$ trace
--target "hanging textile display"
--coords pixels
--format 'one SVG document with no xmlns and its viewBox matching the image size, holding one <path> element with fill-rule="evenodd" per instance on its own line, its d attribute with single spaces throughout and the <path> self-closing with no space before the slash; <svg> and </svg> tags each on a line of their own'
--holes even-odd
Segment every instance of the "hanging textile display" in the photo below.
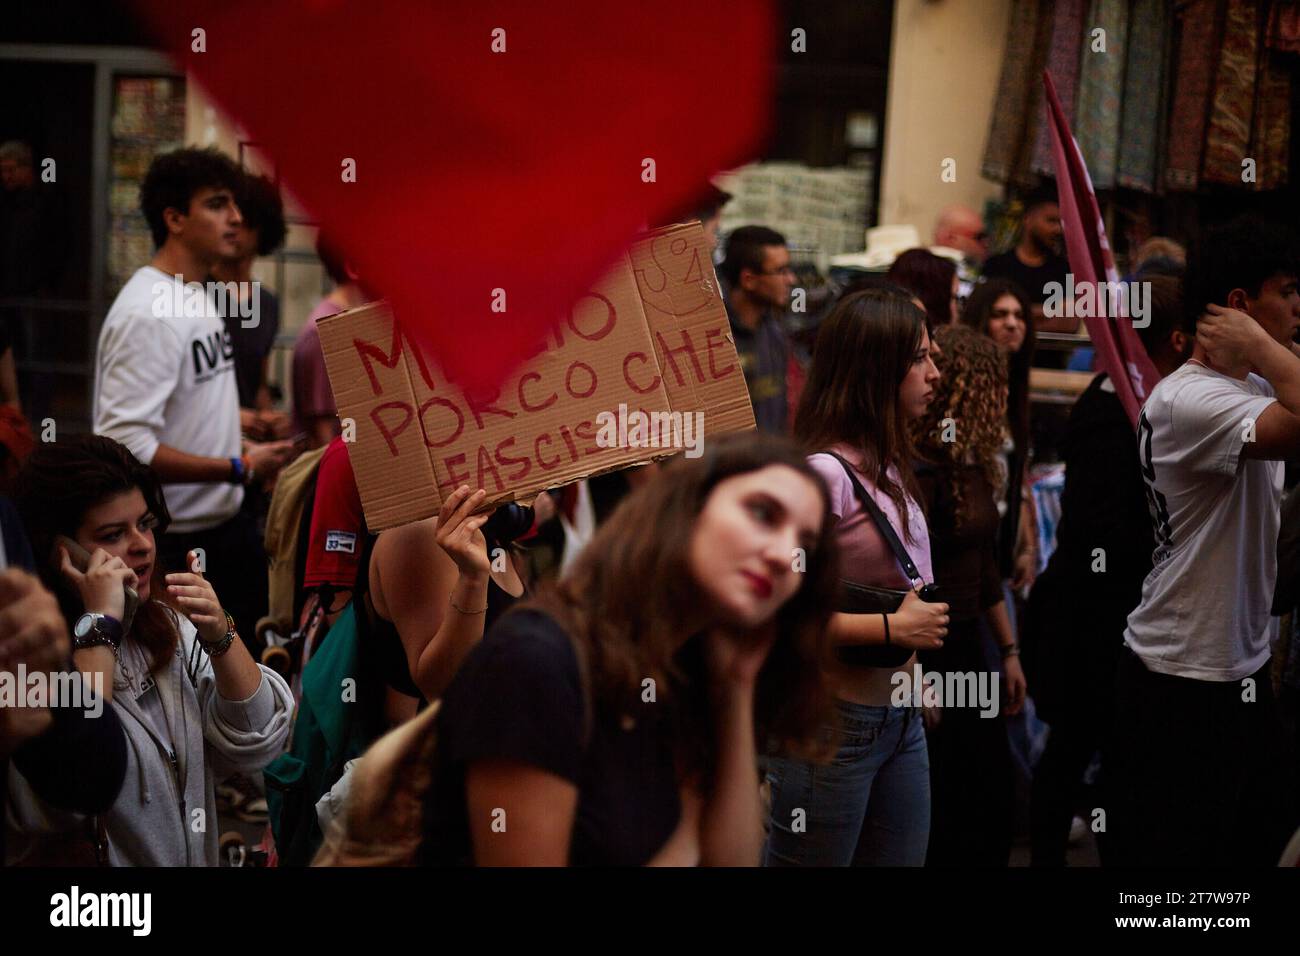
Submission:
<svg viewBox="0 0 1300 956">
<path fill-rule="evenodd" d="M 1269 49 L 1289 53 L 1300 53 L 1300 3 L 1295 0 L 1275 0 L 1271 9 L 1266 42 Z"/>
<path fill-rule="evenodd" d="M 1177 10 L 1181 24 L 1181 41 L 1175 73 L 1174 93 L 1171 111 L 1168 151 L 1165 167 L 1165 184 L 1171 190 L 1194 191 L 1198 185 L 1209 98 L 1213 81 L 1218 48 L 1216 29 L 1216 0 L 1194 0 Z"/>
<path fill-rule="evenodd" d="M 1073 122 L 1075 115 L 1075 99 L 1079 76 L 1080 38 L 1083 33 L 1084 17 L 1089 0 L 1057 0 L 1055 10 L 1047 69 L 1052 75 L 1062 109 L 1067 121 Z M 1035 173 L 1054 174 L 1048 125 L 1039 124 L 1031 166 Z M 1149 0 L 1158 3 L 1163 0 Z"/>
<path fill-rule="evenodd" d="M 1249 156 L 1255 160 L 1255 190 L 1276 189 L 1286 185 L 1288 181 L 1292 102 L 1291 73 L 1283 58 L 1264 49 L 1261 53 L 1261 60 Z"/>
<path fill-rule="evenodd" d="M 1055 171 L 1041 94 L 1034 79 L 1050 73 L 1065 121 L 1071 125 L 1097 191 L 1119 188 L 1151 194 L 1227 188 L 1256 191 L 1277 190 L 1289 182 L 1293 89 L 1300 64 L 1300 0 L 1012 0 L 1003 63 L 982 166 L 984 177 L 1018 188 L 1032 188 Z"/>
<path fill-rule="evenodd" d="M 981 166 L 982 175 L 992 180 L 1027 185 L 1034 184 L 1029 161 L 1043 112 L 1043 97 L 1039 78 L 1046 61 L 1053 23 L 1051 0 L 1012 0 L 1003 64 L 985 152 Z"/>
<path fill-rule="evenodd" d="M 1204 148 L 1202 175 L 1204 181 L 1231 185 L 1243 183 L 1243 160 L 1247 158 L 1255 98 L 1258 61 L 1258 0 L 1227 0 L 1223 36 Z"/>
<path fill-rule="evenodd" d="M 1085 26 L 1082 44 L 1075 135 L 1091 174 L 1093 188 L 1106 189 L 1114 187 L 1118 150 L 1128 17 L 1127 0 L 1093 0 Z M 1095 48 L 1099 40 L 1105 43 L 1104 51 Z M 1095 30 L 1104 31 L 1099 37 L 1094 35 Z"/>
<path fill-rule="evenodd" d="M 1156 188 L 1160 142 L 1165 116 L 1165 73 L 1168 24 L 1166 0 L 1134 0 L 1129 20 L 1119 151 L 1115 181 L 1120 186 L 1152 193 Z"/>
</svg>

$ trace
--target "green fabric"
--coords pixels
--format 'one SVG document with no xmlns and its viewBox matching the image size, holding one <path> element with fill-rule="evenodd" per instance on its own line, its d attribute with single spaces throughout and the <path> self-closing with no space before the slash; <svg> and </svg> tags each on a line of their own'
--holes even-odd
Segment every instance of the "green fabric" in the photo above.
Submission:
<svg viewBox="0 0 1300 956">
<path fill-rule="evenodd" d="M 360 755 L 369 744 L 355 701 L 358 641 L 354 605 L 350 603 L 330 628 L 322 644 L 310 658 L 302 675 L 302 696 L 294 725 L 291 748 L 265 768 L 269 817 L 281 866 L 308 865 L 323 839 L 315 811 L 315 804 L 342 775 L 344 763 Z M 351 681 L 352 692 L 345 701 L 345 681 Z"/>
<path fill-rule="evenodd" d="M 1119 138 L 1128 23 L 1128 4 L 1121 0 L 1093 0 L 1085 25 L 1080 56 L 1081 66 L 1076 107 L 1075 138 L 1084 157 L 1093 187 L 1098 190 L 1114 188 L 1119 151 Z M 1105 52 L 1093 52 L 1094 29 L 1105 30 Z"/>
</svg>

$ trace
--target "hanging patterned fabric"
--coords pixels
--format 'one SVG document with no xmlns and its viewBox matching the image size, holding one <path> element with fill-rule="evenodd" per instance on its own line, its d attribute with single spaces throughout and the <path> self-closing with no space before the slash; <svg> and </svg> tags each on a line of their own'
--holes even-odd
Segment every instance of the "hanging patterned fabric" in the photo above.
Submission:
<svg viewBox="0 0 1300 956">
<path fill-rule="evenodd" d="M 1266 44 L 1270 49 L 1288 53 L 1300 53 L 1300 3 L 1295 0 L 1274 0 L 1271 9 Z"/>
<path fill-rule="evenodd" d="M 1129 23 L 1119 151 L 1116 180 L 1119 186 L 1153 193 L 1157 184 L 1159 148 L 1164 110 L 1165 71 L 1168 25 L 1166 0 L 1133 0 Z"/>
<path fill-rule="evenodd" d="M 986 178 L 999 182 L 1032 183 L 1029 160 L 1044 111 L 1041 77 L 1050 41 L 1053 20 L 1051 0 L 1012 0 L 1001 74 L 981 171 Z"/>
<path fill-rule="evenodd" d="M 1218 44 L 1216 31 L 1217 0 L 1193 0 L 1177 9 L 1177 16 L 1181 24 L 1181 39 L 1175 72 L 1174 94 L 1169 125 L 1169 139 L 1165 170 L 1165 184 L 1170 190 L 1195 191 L 1198 183 L 1210 95 L 1214 78 Z"/>
<path fill-rule="evenodd" d="M 1075 122 L 1075 100 L 1079 71 L 1080 39 L 1083 34 L 1084 16 L 1089 0 L 1057 0 L 1053 19 L 1052 38 L 1047 67 L 1052 75 L 1062 107 L 1069 122 Z M 1040 124 L 1037 133 L 1031 168 L 1036 173 L 1052 175 L 1054 170 L 1047 124 Z"/>
<path fill-rule="evenodd" d="M 1082 44 L 1075 135 L 1088 167 L 1094 190 L 1114 187 L 1118 157 L 1121 110 L 1127 43 L 1128 10 L 1126 0 L 1093 0 L 1084 27 Z M 1093 35 L 1097 29 L 1105 31 L 1099 36 Z M 1104 41 L 1104 51 L 1096 48 Z"/>
<path fill-rule="evenodd" d="M 1257 0 L 1227 0 L 1223 37 L 1206 135 L 1202 174 L 1202 181 L 1242 186 L 1243 160 L 1248 156 L 1258 68 L 1259 13 Z"/>
<path fill-rule="evenodd" d="M 1251 143 L 1249 155 L 1256 160 L 1254 188 L 1258 190 L 1276 189 L 1286 185 L 1288 180 L 1291 113 L 1291 77 L 1288 65 L 1280 55 L 1270 53 L 1266 47 L 1261 52 L 1261 58 Z"/>
</svg>

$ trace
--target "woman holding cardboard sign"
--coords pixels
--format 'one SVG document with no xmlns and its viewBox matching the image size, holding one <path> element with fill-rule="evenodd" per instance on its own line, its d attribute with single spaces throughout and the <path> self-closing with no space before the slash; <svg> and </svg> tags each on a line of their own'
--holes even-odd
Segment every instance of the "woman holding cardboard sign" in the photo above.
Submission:
<svg viewBox="0 0 1300 956">
<path fill-rule="evenodd" d="M 500 614 L 524 594 L 524 586 L 509 545 L 534 525 L 534 509 L 510 503 L 488 513 L 476 514 L 487 494 L 482 488 L 473 492 L 464 484 L 445 499 L 438 516 L 390 529 L 380 534 L 363 557 L 361 573 L 364 577 L 359 612 L 366 618 L 362 623 L 388 686 L 409 700 L 407 714 L 389 712 L 390 719 L 413 714 L 417 702 L 437 699 L 454 676 L 462 661 Z"/>
</svg>

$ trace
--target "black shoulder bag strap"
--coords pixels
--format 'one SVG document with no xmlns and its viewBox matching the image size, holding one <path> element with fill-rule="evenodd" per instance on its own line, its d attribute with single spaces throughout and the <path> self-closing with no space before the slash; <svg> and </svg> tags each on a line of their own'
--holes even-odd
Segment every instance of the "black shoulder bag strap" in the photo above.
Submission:
<svg viewBox="0 0 1300 956">
<path fill-rule="evenodd" d="M 840 455 L 832 451 L 826 451 L 840 463 L 853 486 L 855 495 L 889 545 L 899 563 L 913 585 L 925 583 L 912 559 L 883 512 L 858 479 L 851 465 Z"/>
</svg>

